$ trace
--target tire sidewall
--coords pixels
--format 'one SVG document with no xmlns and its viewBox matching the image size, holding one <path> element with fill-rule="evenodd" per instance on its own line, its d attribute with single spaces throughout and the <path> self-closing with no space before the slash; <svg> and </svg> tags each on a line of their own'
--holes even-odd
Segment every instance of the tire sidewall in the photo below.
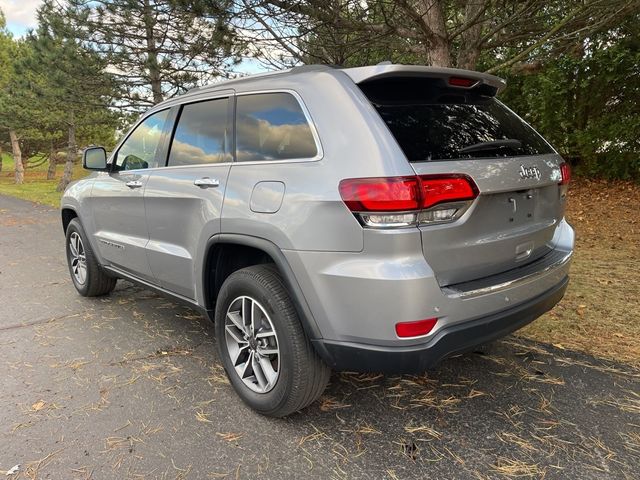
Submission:
<svg viewBox="0 0 640 480">
<path fill-rule="evenodd" d="M 228 377 L 237 392 L 244 402 L 257 411 L 267 414 L 276 410 L 287 401 L 287 395 L 295 379 L 294 353 L 288 330 L 288 321 L 284 318 L 283 309 L 287 307 L 277 300 L 272 293 L 254 278 L 240 271 L 231 275 L 224 284 L 220 292 L 216 305 L 215 324 L 218 352 Z M 269 392 L 263 393 L 254 392 L 245 385 L 236 372 L 227 349 L 225 334 L 225 325 L 226 313 L 232 301 L 241 296 L 248 296 L 257 300 L 268 313 L 276 333 L 280 355 L 279 375 L 275 385 Z"/>
<path fill-rule="evenodd" d="M 90 248 L 83 229 L 80 223 L 77 219 L 72 219 L 67 228 L 65 240 L 66 244 L 65 247 L 68 269 L 73 283 L 77 291 L 83 296 L 87 296 L 89 291 L 89 286 L 91 281 L 91 277 L 93 273 L 92 264 L 91 266 L 89 260 L 91 253 Z M 84 284 L 80 284 L 76 279 L 72 269 L 71 263 L 70 238 L 74 232 L 80 236 L 87 261 L 87 277 Z"/>
</svg>

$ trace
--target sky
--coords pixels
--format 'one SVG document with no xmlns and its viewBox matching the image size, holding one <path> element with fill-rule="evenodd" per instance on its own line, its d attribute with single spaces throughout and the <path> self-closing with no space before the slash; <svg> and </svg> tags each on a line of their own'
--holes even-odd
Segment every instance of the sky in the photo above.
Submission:
<svg viewBox="0 0 640 480">
<path fill-rule="evenodd" d="M 8 28 L 15 36 L 22 36 L 30 28 L 35 28 L 37 24 L 36 17 L 36 11 L 42 0 L 0 0 L 0 8 L 4 13 L 7 23 Z"/>
</svg>

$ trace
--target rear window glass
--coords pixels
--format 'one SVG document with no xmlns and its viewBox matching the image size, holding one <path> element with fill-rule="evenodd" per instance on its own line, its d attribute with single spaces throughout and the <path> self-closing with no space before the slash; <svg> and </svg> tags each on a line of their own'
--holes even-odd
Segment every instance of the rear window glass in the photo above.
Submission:
<svg viewBox="0 0 640 480">
<path fill-rule="evenodd" d="M 501 103 L 481 90 L 464 91 L 445 87 L 440 80 L 414 79 L 374 82 L 360 86 L 387 125 L 410 162 L 457 159 L 536 155 L 553 153 L 552 148 L 530 127 Z"/>
<path fill-rule="evenodd" d="M 237 161 L 250 161 L 300 159 L 311 158 L 317 155 L 316 144 L 308 121 L 300 105 L 294 96 L 288 93 L 265 93 L 238 96 L 236 106 L 236 149 Z"/>
</svg>

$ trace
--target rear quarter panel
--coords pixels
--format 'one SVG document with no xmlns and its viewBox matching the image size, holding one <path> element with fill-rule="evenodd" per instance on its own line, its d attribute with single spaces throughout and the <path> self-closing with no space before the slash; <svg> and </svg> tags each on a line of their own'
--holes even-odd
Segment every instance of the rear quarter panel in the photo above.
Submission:
<svg viewBox="0 0 640 480">
<path fill-rule="evenodd" d="M 363 235 L 362 228 L 341 200 L 338 189 L 339 181 L 346 178 L 413 174 L 412 169 L 406 161 L 396 161 L 405 158 L 384 124 L 361 92 L 345 74 L 339 71 L 328 72 L 318 71 L 285 77 L 244 92 L 293 91 L 302 102 L 312 120 L 320 141 L 320 153 L 317 159 L 288 160 L 281 162 L 237 162 L 232 165 L 223 206 L 222 232 L 256 236 L 269 240 L 281 248 L 290 250 L 345 251 L 357 252 L 363 250 Z M 251 195 L 255 185 L 262 181 L 281 182 L 285 185 L 282 204 L 276 213 L 260 213 L 250 210 Z"/>
</svg>

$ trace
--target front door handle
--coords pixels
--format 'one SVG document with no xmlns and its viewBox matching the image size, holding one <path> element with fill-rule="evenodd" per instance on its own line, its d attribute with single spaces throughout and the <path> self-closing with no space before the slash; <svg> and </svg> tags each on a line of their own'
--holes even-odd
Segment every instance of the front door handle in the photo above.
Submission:
<svg viewBox="0 0 640 480">
<path fill-rule="evenodd" d="M 218 187 L 220 183 L 218 179 L 213 179 L 208 177 L 204 177 L 204 178 L 197 179 L 193 182 L 195 186 L 197 186 L 201 188 Z"/>
<path fill-rule="evenodd" d="M 126 182 L 126 186 L 132 189 L 139 188 L 143 186 L 143 184 L 141 181 L 135 180 L 134 181 L 130 181 Z"/>
</svg>

